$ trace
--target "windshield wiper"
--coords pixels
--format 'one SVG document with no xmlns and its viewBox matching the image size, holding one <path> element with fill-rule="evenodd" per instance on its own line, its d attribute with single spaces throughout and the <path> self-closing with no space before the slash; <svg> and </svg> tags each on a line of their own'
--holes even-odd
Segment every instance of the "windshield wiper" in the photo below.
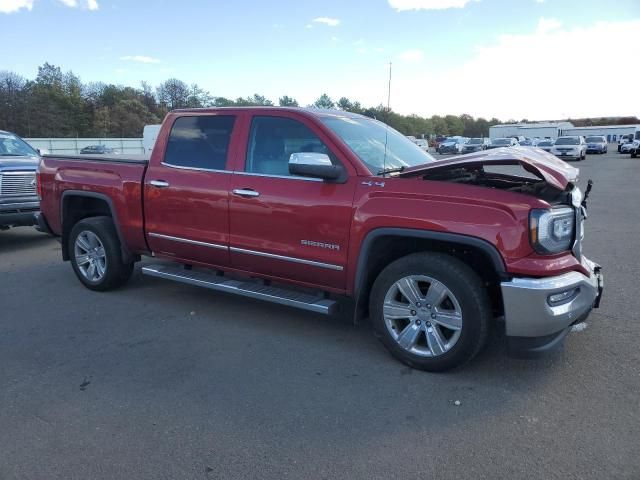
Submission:
<svg viewBox="0 0 640 480">
<path fill-rule="evenodd" d="M 389 174 L 395 173 L 399 173 L 403 172 L 406 168 L 405 166 L 401 166 L 401 167 L 390 168 L 388 169 L 384 169 L 378 172 L 377 175 L 380 175 L 385 176 Z"/>
</svg>

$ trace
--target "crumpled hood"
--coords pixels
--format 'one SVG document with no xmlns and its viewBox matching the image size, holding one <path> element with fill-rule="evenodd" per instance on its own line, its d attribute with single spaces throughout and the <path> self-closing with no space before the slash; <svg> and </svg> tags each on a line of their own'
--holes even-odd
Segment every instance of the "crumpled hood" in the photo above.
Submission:
<svg viewBox="0 0 640 480">
<path fill-rule="evenodd" d="M 409 168 L 400 173 L 399 176 L 404 177 L 418 176 L 423 173 L 430 171 L 436 171 L 440 169 L 449 169 L 456 166 L 509 165 L 520 165 L 529 172 L 543 179 L 549 184 L 561 191 L 565 190 L 569 183 L 574 183 L 578 180 L 579 169 L 574 167 L 559 159 L 555 156 L 539 148 L 517 147 L 499 148 L 454 157 L 444 160 Z"/>
<path fill-rule="evenodd" d="M 40 161 L 40 157 L 30 156 L 23 156 L 19 157 L 7 156 L 0 156 L 0 174 L 4 170 L 10 171 L 21 170 L 36 170 L 38 167 Z"/>
</svg>

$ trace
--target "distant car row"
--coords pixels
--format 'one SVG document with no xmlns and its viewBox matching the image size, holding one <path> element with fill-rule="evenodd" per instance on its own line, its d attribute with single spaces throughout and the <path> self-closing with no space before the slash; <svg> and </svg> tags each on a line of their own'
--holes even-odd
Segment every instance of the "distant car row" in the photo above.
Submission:
<svg viewBox="0 0 640 480">
<path fill-rule="evenodd" d="M 584 160 L 587 154 L 606 154 L 608 150 L 608 143 L 605 136 L 562 136 L 555 140 L 548 138 L 532 138 L 524 137 L 496 138 L 492 139 L 486 138 L 470 138 L 458 136 L 438 137 L 435 142 L 435 148 L 438 154 L 460 154 L 471 153 L 489 149 L 518 146 L 536 147 L 553 154 L 564 159 Z M 618 153 L 629 153 L 635 159 L 640 151 L 640 130 L 634 134 L 626 135 L 622 137 L 618 146 Z M 424 149 L 428 149 L 429 145 L 426 140 L 418 139 L 414 141 Z"/>
</svg>

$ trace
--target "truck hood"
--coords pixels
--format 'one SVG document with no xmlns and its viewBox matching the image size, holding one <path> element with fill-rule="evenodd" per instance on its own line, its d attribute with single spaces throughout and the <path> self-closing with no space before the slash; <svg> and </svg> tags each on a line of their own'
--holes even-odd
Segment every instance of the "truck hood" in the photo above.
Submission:
<svg viewBox="0 0 640 480">
<path fill-rule="evenodd" d="M 455 157 L 448 159 L 406 169 L 398 175 L 404 177 L 418 176 L 432 172 L 442 172 L 462 167 L 478 167 L 494 165 L 520 165 L 528 172 L 538 177 L 556 189 L 564 191 L 569 183 L 576 183 L 580 170 L 568 164 L 549 153 L 537 148 L 525 147 L 508 147 L 488 150 Z"/>
<path fill-rule="evenodd" d="M 40 160 L 38 157 L 26 156 L 17 157 L 11 156 L 0 156 L 0 173 L 4 170 L 10 171 L 21 170 L 37 170 Z"/>
</svg>

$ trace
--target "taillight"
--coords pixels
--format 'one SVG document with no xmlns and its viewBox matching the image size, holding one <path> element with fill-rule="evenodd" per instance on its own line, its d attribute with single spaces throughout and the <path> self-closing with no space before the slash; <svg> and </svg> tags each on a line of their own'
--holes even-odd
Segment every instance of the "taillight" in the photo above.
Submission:
<svg viewBox="0 0 640 480">
<path fill-rule="evenodd" d="M 43 198 L 42 189 L 41 175 L 39 171 L 37 171 L 36 174 L 36 188 L 38 197 L 41 202 Z"/>
</svg>

